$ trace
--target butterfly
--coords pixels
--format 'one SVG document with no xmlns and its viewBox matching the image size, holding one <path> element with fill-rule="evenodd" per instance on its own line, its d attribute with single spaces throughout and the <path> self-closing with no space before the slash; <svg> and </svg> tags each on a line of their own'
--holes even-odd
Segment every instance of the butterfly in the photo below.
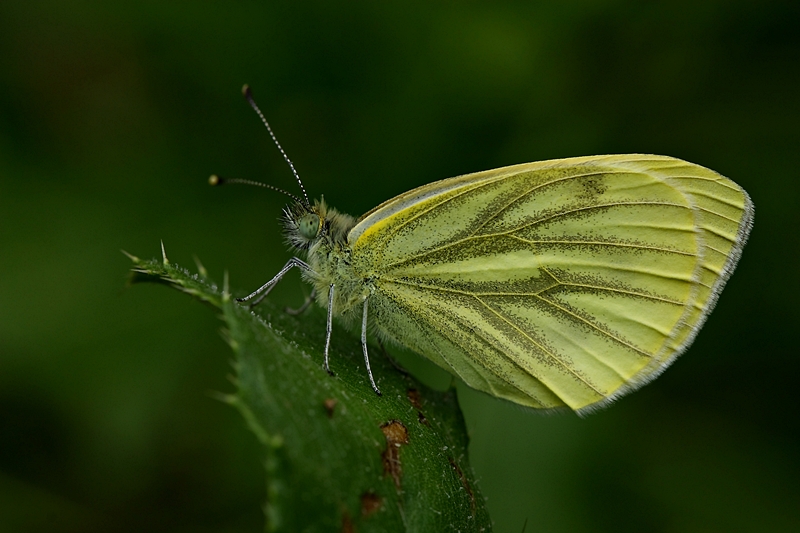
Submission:
<svg viewBox="0 0 800 533">
<path fill-rule="evenodd" d="M 291 246 L 304 257 L 292 257 L 276 276 L 240 301 L 258 303 L 291 268 L 300 268 L 303 279 L 313 285 L 312 297 L 328 312 L 323 366 L 330 372 L 328 353 L 334 317 L 360 325 L 363 353 L 371 385 L 380 394 L 370 369 L 366 333 L 411 349 L 462 379 L 470 387 L 534 409 L 570 409 L 582 414 L 605 405 L 652 380 L 689 347 L 711 310 L 738 260 L 753 223 L 754 205 L 745 191 L 734 182 L 702 166 L 666 156 L 633 154 L 569 158 L 515 165 L 438 181 L 412 190 L 387 201 L 356 219 L 318 201 L 298 196 L 284 214 L 285 233 Z M 297 176 L 246 85 L 244 93 Z"/>
</svg>

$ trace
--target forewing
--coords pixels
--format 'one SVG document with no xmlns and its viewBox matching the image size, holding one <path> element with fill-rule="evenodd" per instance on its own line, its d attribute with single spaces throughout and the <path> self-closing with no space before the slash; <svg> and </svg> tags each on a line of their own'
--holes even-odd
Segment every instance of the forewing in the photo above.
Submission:
<svg viewBox="0 0 800 533">
<path fill-rule="evenodd" d="M 753 205 L 740 186 L 706 168 L 665 156 L 623 155 L 557 160 L 526 164 L 445 180 L 405 193 L 365 215 L 349 234 L 356 269 L 376 280 L 376 324 L 383 332 L 459 375 L 473 387 L 522 404 L 540 408 L 568 407 L 579 410 L 596 407 L 651 380 L 688 346 L 711 308 L 738 258 L 752 222 Z"/>
</svg>

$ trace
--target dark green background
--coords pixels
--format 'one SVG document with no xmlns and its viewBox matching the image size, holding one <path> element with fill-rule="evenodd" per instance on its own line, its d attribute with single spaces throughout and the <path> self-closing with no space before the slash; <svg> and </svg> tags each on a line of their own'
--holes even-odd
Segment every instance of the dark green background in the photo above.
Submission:
<svg viewBox="0 0 800 533">
<path fill-rule="evenodd" d="M 238 90 L 248 82 L 312 194 L 355 216 L 414 186 L 458 174 L 542 159 L 595 154 L 639 152 L 677 156 L 715 169 L 748 189 L 756 205 L 755 228 L 736 274 L 691 350 L 655 383 L 590 418 L 536 415 L 460 387 L 459 391 L 472 438 L 471 459 L 498 532 L 527 532 L 664 531 L 800 531 L 800 480 L 798 319 L 800 96 L 800 5 L 796 0 L 511 2 L 165 2 L 18 2 L 0 2 L 0 531 L 260 531 L 264 484 L 259 448 L 236 411 L 211 398 L 208 391 L 230 391 L 230 351 L 218 334 L 219 323 L 212 311 L 160 286 L 124 287 L 129 262 L 119 248 L 143 257 L 157 256 L 162 238 L 171 260 L 190 267 L 195 253 L 218 281 L 227 269 L 234 290 L 251 290 L 267 279 L 289 258 L 276 221 L 286 198 L 249 187 L 211 189 L 205 181 L 210 172 L 265 181 L 295 191 L 290 172 Z M 298 303 L 307 290 L 294 274 L 274 292 L 277 302 Z"/>
</svg>

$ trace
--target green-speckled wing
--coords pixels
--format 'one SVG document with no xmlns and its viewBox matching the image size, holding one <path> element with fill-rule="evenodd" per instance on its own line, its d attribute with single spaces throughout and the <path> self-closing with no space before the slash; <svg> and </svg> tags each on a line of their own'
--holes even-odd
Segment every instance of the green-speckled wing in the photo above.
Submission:
<svg viewBox="0 0 800 533">
<path fill-rule="evenodd" d="M 375 281 L 375 291 L 370 297 L 370 313 L 378 330 L 456 374 L 472 387 L 527 406 L 544 409 L 565 407 L 580 411 L 598 407 L 650 381 L 687 348 L 704 321 L 736 263 L 752 224 L 753 206 L 743 188 L 709 169 L 670 157 L 647 155 L 615 155 L 554 160 L 513 166 L 440 181 L 400 195 L 364 215 L 348 235 L 355 271 Z"/>
</svg>

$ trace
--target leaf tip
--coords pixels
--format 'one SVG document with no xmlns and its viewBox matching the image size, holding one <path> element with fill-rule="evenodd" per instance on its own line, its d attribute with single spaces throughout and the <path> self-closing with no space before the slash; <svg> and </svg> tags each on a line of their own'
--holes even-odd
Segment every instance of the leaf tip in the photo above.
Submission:
<svg viewBox="0 0 800 533">
<path fill-rule="evenodd" d="M 206 269 L 196 254 L 193 254 L 193 258 L 199 275 L 203 278 L 207 278 L 208 277 L 208 273 Z"/>
<path fill-rule="evenodd" d="M 164 244 L 162 239 L 161 242 L 161 249 L 163 261 L 164 266 L 169 264 L 169 261 L 166 254 Z"/>
<path fill-rule="evenodd" d="M 223 393 L 218 391 L 210 390 L 206 392 L 209 397 L 230 405 L 234 405 L 238 402 L 238 397 L 234 394 Z"/>
<path fill-rule="evenodd" d="M 229 302 L 231 298 L 229 287 L 229 275 L 226 269 L 223 276 L 223 288 L 222 293 L 224 302 Z"/>
<path fill-rule="evenodd" d="M 141 259 L 134 255 L 133 255 L 122 249 L 120 251 L 126 256 L 133 262 L 136 263 L 140 263 Z"/>
</svg>

